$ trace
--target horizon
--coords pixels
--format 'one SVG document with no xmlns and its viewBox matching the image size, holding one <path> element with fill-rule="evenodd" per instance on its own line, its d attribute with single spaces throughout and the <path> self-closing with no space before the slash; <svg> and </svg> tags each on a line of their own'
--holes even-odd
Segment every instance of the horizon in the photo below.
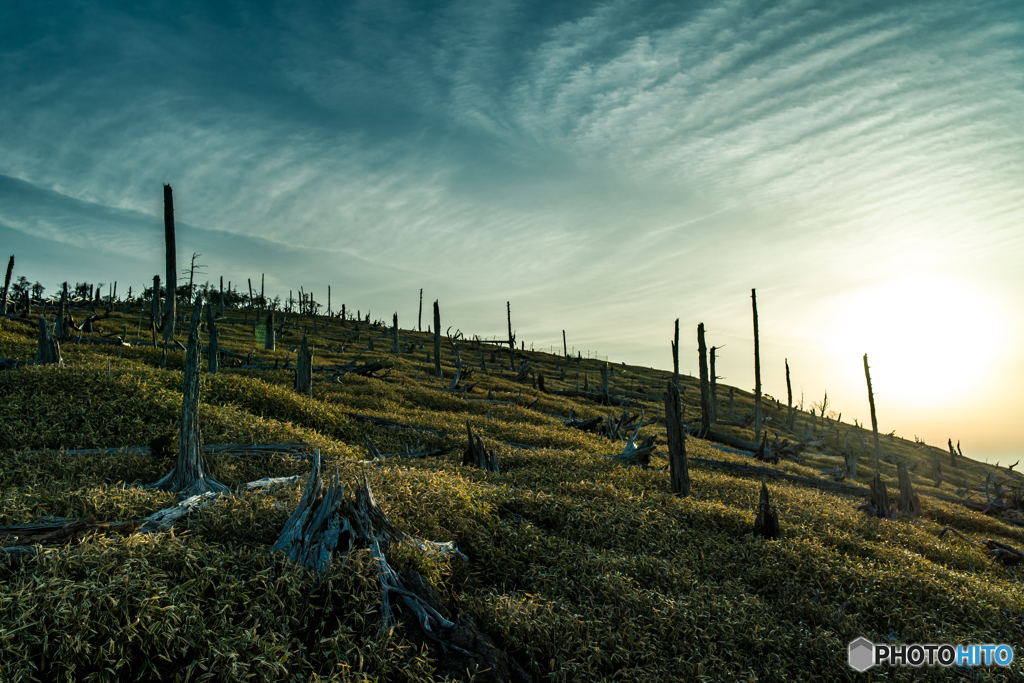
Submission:
<svg viewBox="0 0 1024 683">
<path fill-rule="evenodd" d="M 570 346 L 633 365 L 670 370 L 673 322 L 680 318 L 680 371 L 696 373 L 696 325 L 704 322 L 722 383 L 749 390 L 754 384 L 750 289 L 757 289 L 763 391 L 785 402 L 784 358 L 791 366 L 795 405 L 828 399 L 846 423 L 869 421 L 862 355 L 870 357 L 880 431 L 938 446 L 961 441 L 965 457 L 1007 465 L 1024 456 L 1024 437 L 1014 427 L 1024 404 L 1018 385 L 1024 374 L 1024 165 L 1024 8 L 1012 3 L 854 3 L 820 10 L 797 1 L 773 5 L 741 0 L 680 6 L 629 3 L 462 3 L 316 6 L 257 2 L 239 13 L 183 2 L 156 13 L 104 3 L 0 8 L 0 82 L 8 96 L 0 113 L 0 256 L 16 255 L 15 272 L 54 290 L 57 283 L 117 281 L 120 296 L 163 275 L 163 182 L 174 187 L 179 271 L 195 251 L 208 269 L 196 282 L 266 277 L 271 297 L 302 287 L 338 308 L 343 303 L 414 328 L 420 287 L 426 304 L 439 299 L 443 324 L 485 337 L 505 335 L 505 301 L 511 301 L 513 328 L 528 347 L 560 349 L 563 328 Z"/>
</svg>

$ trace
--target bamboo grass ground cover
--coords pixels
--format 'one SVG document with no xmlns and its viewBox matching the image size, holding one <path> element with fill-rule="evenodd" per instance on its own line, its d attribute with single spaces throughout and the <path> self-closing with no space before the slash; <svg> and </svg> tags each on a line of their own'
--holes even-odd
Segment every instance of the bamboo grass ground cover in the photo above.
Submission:
<svg viewBox="0 0 1024 683">
<path fill-rule="evenodd" d="M 683 500 L 669 496 L 667 471 L 623 467 L 608 457 L 624 445 L 562 426 L 559 416 L 619 415 L 623 410 L 551 395 L 511 381 L 509 369 L 474 370 L 477 389 L 464 398 L 449 391 L 451 353 L 443 352 L 446 379 L 434 379 L 421 351 L 392 358 L 383 338 L 359 359 L 394 362 L 384 379 L 344 375 L 339 382 L 314 382 L 313 398 L 295 395 L 290 371 L 226 371 L 203 379 L 199 419 L 205 443 L 307 442 L 322 449 L 326 467 L 347 481 L 366 472 L 380 506 L 401 529 L 418 538 L 456 542 L 469 564 L 403 546 L 388 557 L 397 568 L 424 573 L 449 601 L 465 610 L 538 681 L 673 681 L 950 680 L 954 673 L 943 669 L 874 669 L 858 675 L 846 665 L 846 645 L 860 635 L 876 642 L 1008 643 L 1024 656 L 1024 584 L 974 546 L 938 531 L 949 524 L 970 538 L 1024 546 L 1024 530 L 922 494 L 923 517 L 915 521 L 882 521 L 855 511 L 862 499 L 769 480 L 773 506 L 779 509 L 784 539 L 768 542 L 750 538 L 760 480 L 691 464 L 692 494 Z M 146 680 L 433 681 L 431 656 L 400 632 L 380 633 L 380 590 L 372 560 L 361 551 L 336 559 L 324 583 L 269 550 L 301 495 L 304 479 L 274 491 L 223 495 L 170 533 L 99 537 L 20 561 L 0 556 L 0 681 Z M 173 463 L 138 450 L 75 454 L 58 449 L 143 446 L 174 428 L 180 409 L 181 351 L 170 351 L 166 370 L 156 349 L 65 344 L 61 350 L 68 367 L 20 368 L 0 375 L 0 525 L 25 524 L 47 518 L 139 519 L 173 503 L 173 494 L 120 484 L 157 481 Z M 366 465 L 365 434 L 384 452 L 464 444 L 466 419 L 501 460 L 499 475 L 459 466 L 459 450 L 437 459 L 390 458 Z M 215 477 L 226 484 L 308 472 L 308 462 L 284 456 L 215 455 L 207 458 Z M 360 325 L 319 322 L 316 349 L 345 347 L 345 352 L 316 352 L 314 365 L 350 362 L 378 332 Z M 283 364 L 298 328 L 273 353 L 255 348 L 251 328 L 235 311 L 220 326 L 222 346 Z M 564 358 L 526 353 L 551 390 L 575 387 L 575 372 L 599 378 L 597 362 L 573 363 L 561 381 Z M 923 464 L 911 477 L 918 492 L 929 490 L 932 449 L 885 436 L 884 451 Z M 36 345 L 32 327 L 1 321 L 0 355 L 32 360 Z M 618 367 L 612 390 L 657 393 L 667 375 L 650 369 Z M 812 453 L 774 468 L 812 478 L 835 466 L 835 458 Z M 761 465 L 747 456 L 688 439 L 692 457 Z M 347 413 L 363 414 L 451 434 L 447 436 L 361 422 Z M 981 669 L 981 680 L 1018 681 L 1024 669 L 1017 660 L 1009 669 Z M 651 465 L 665 468 L 663 419 L 642 430 L 663 444 Z M 985 478 L 966 462 L 956 475 L 975 485 Z M 688 415 L 699 414 L 693 384 L 686 378 Z M 882 462 L 881 475 L 893 492 L 896 466 Z M 99 324 L 100 334 L 124 328 L 116 316 Z M 514 407 L 478 402 L 490 391 Z M 432 348 L 427 334 L 408 333 L 409 341 Z M 871 473 L 867 454 L 858 472 L 863 485 Z M 647 420 L 659 416 L 658 403 L 644 403 Z M 737 413 L 752 405 L 736 391 Z M 801 412 L 797 432 L 811 422 Z"/>
</svg>

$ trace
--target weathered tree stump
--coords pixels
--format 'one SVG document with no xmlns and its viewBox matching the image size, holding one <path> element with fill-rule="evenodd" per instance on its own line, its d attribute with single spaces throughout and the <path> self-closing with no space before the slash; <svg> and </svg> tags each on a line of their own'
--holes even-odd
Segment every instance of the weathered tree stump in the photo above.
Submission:
<svg viewBox="0 0 1024 683">
<path fill-rule="evenodd" d="M 686 497 L 690 494 L 690 480 L 688 470 L 685 442 L 686 436 L 683 424 L 685 410 L 681 406 L 681 401 L 676 381 L 669 381 L 665 395 L 666 409 L 666 421 L 671 492 L 675 495 Z"/>
<path fill-rule="evenodd" d="M 478 467 L 488 472 L 495 473 L 499 473 L 499 464 L 494 450 L 485 447 L 480 437 L 472 433 L 470 422 L 466 420 L 468 443 L 462 462 L 463 466 L 473 466 Z"/>
<path fill-rule="evenodd" d="M 202 309 L 202 295 L 197 295 L 193 306 L 183 378 L 182 419 L 179 427 L 178 452 L 174 468 L 169 474 L 150 486 L 170 491 L 178 491 L 184 497 L 210 492 L 219 493 L 228 492 L 228 487 L 216 480 L 209 471 L 202 450 L 198 411 L 200 386 L 200 361 L 201 347 L 199 337 L 199 325 Z"/>
<path fill-rule="evenodd" d="M 206 308 L 207 314 L 207 329 L 208 335 L 207 358 L 207 370 L 208 374 L 216 374 L 219 370 L 220 363 L 219 358 L 220 353 L 219 348 L 219 334 L 213 309 L 212 304 L 208 304 Z"/>
<path fill-rule="evenodd" d="M 950 454 L 950 463 L 952 468 L 957 468 L 957 463 L 956 459 L 957 455 L 956 451 L 953 446 L 951 438 L 948 441 L 948 447 Z"/>
<path fill-rule="evenodd" d="M 867 502 L 858 507 L 858 510 L 865 512 L 870 516 L 885 519 L 893 519 L 893 514 L 885 484 L 881 481 L 879 471 L 876 469 L 874 476 L 870 485 L 870 496 Z"/>
<path fill-rule="evenodd" d="M 270 310 L 267 314 L 265 331 L 266 333 L 265 350 L 276 350 L 275 326 L 274 317 L 274 311 Z"/>
<path fill-rule="evenodd" d="M 300 347 L 296 364 L 296 372 L 295 387 L 297 393 L 311 397 L 312 377 L 312 354 L 309 349 L 307 343 L 306 335 L 304 334 Z"/>
<path fill-rule="evenodd" d="M 176 320 L 176 290 L 177 286 L 176 249 L 174 214 L 172 190 L 171 185 L 163 185 L 164 197 L 165 240 L 166 254 L 166 273 L 163 336 L 165 347 L 173 338 Z"/>
<path fill-rule="evenodd" d="M 7 316 L 8 308 L 8 294 L 14 266 L 14 255 L 12 254 L 9 259 L 6 272 L 2 294 L 2 299 L 3 309 L 2 314 Z"/>
<path fill-rule="evenodd" d="M 753 532 L 753 536 L 773 540 L 781 539 L 781 530 L 779 522 L 779 515 L 777 509 L 770 509 L 769 494 L 767 489 L 766 482 L 762 482 L 757 515 L 754 522 Z"/>
<path fill-rule="evenodd" d="M 434 333 L 434 351 L 433 358 L 435 373 L 436 378 L 442 378 L 441 361 L 441 341 L 440 322 L 439 303 L 436 299 L 433 305 Z"/>
<path fill-rule="evenodd" d="M 59 365 L 63 365 L 58 341 L 51 334 L 44 317 L 40 316 L 38 323 L 38 341 L 37 354 L 35 358 L 35 363 L 39 365 L 50 364 L 55 363 Z"/>
<path fill-rule="evenodd" d="M 651 456 L 656 448 L 656 437 L 652 435 L 646 439 L 638 446 L 636 441 L 642 425 L 637 425 L 635 430 L 620 453 L 607 456 L 617 460 L 624 465 L 645 468 L 649 466 Z"/>
<path fill-rule="evenodd" d="M 909 516 L 916 517 L 921 514 L 921 507 L 919 497 L 913 491 L 912 485 L 907 467 L 904 461 L 897 464 L 900 495 L 898 503 L 898 509 L 901 514 Z"/>
</svg>

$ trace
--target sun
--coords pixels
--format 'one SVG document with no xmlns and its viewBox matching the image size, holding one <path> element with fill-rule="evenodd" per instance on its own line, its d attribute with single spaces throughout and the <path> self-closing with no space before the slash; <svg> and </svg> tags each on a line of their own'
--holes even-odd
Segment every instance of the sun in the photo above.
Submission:
<svg viewBox="0 0 1024 683">
<path fill-rule="evenodd" d="M 918 406 L 969 403 L 990 384 L 999 364 L 1005 337 L 1004 319 L 994 298 L 971 286 L 952 278 L 919 274 L 860 289 L 839 297 L 832 311 L 833 349 L 843 358 L 854 364 L 864 353 L 868 353 L 875 393 L 884 394 L 889 401 L 912 402 Z"/>
</svg>

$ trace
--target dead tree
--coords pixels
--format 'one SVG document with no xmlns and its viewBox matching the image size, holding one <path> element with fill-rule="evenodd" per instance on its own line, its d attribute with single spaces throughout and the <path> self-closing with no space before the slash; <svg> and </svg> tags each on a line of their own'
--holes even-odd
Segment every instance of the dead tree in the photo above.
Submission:
<svg viewBox="0 0 1024 683">
<path fill-rule="evenodd" d="M 420 289 L 419 305 L 419 309 L 417 331 L 422 333 L 422 319 L 423 297 L 423 288 Z"/>
<path fill-rule="evenodd" d="M 312 354 L 307 344 L 306 334 L 304 334 L 300 347 L 297 361 L 296 362 L 296 372 L 295 387 L 297 393 L 311 397 L 312 377 Z"/>
<path fill-rule="evenodd" d="M 638 446 L 636 441 L 640 430 L 643 424 L 638 424 L 635 430 L 620 453 L 606 456 L 618 460 L 622 465 L 637 466 L 646 469 L 649 465 L 650 459 L 656 447 L 656 438 L 653 434 L 646 439 Z"/>
<path fill-rule="evenodd" d="M 762 413 L 761 412 L 761 387 L 759 353 L 759 343 L 758 320 L 756 302 L 756 289 L 751 289 L 752 302 L 754 345 L 755 379 L 754 415 L 755 425 L 755 441 L 760 441 Z"/>
<path fill-rule="evenodd" d="M 900 496 L 898 503 L 898 509 L 900 513 L 907 516 L 916 517 L 921 514 L 921 507 L 919 497 L 913 491 L 909 473 L 905 462 L 901 461 L 897 465 Z"/>
<path fill-rule="evenodd" d="M 67 282 L 64 282 L 54 327 L 54 336 L 57 341 L 67 341 L 71 338 L 70 333 L 71 321 L 69 320 L 68 305 L 68 297 Z"/>
<path fill-rule="evenodd" d="M 951 438 L 948 441 L 948 446 L 950 454 L 951 462 L 951 468 L 957 468 L 957 464 L 956 459 L 957 454 L 952 443 Z"/>
<path fill-rule="evenodd" d="M 222 319 L 224 316 L 224 281 L 223 276 L 220 276 L 219 287 L 219 312 Z"/>
<path fill-rule="evenodd" d="M 3 315 L 7 315 L 8 311 L 8 294 L 13 271 L 15 256 L 12 254 L 9 259 L 6 271 L 2 295 L 3 303 Z"/>
<path fill-rule="evenodd" d="M 435 376 L 440 379 L 442 375 L 440 354 L 441 344 L 439 303 L 436 299 L 433 305 L 434 313 L 434 356 Z"/>
<path fill-rule="evenodd" d="M 170 343 L 173 337 L 176 320 L 176 290 L 177 284 L 175 227 L 172 189 L 170 185 L 163 185 L 164 197 L 165 242 L 166 252 L 166 289 L 164 310 L 163 339 L 165 346 Z"/>
<path fill-rule="evenodd" d="M 396 311 L 393 316 L 393 341 L 392 352 L 396 354 L 400 354 L 400 340 L 398 324 L 398 316 Z"/>
<path fill-rule="evenodd" d="M 858 510 L 866 513 L 870 516 L 885 519 L 893 519 L 893 513 L 890 505 L 886 486 L 881 480 L 878 470 L 876 468 L 874 476 L 870 485 L 870 496 L 868 501 L 858 507 Z"/>
<path fill-rule="evenodd" d="M 699 322 L 698 329 L 698 342 L 701 403 L 702 414 L 701 419 L 701 428 L 697 436 L 700 438 L 708 438 L 711 432 L 710 421 L 711 412 L 710 403 L 710 394 L 709 373 L 707 359 L 707 348 L 705 342 L 704 324 Z"/>
<path fill-rule="evenodd" d="M 568 351 L 567 349 L 566 332 L 563 328 L 563 356 L 567 361 L 569 358 Z"/>
<path fill-rule="evenodd" d="M 711 346 L 709 357 L 710 362 L 709 371 L 710 411 L 710 424 L 715 424 L 717 421 L 717 380 L 715 367 L 716 363 L 716 346 Z"/>
<path fill-rule="evenodd" d="M 790 370 L 787 357 L 785 360 L 786 379 L 787 387 L 787 417 L 786 422 L 787 428 L 791 431 L 795 431 L 795 422 L 796 414 L 793 407 L 793 397 L 790 376 Z"/>
<path fill-rule="evenodd" d="M 497 474 L 499 471 L 499 464 L 494 450 L 485 447 L 480 437 L 472 433 L 470 422 L 466 420 L 468 444 L 463 457 L 462 465 L 479 467 L 485 471 Z"/>
<path fill-rule="evenodd" d="M 46 322 L 45 318 L 41 316 L 38 323 L 38 346 L 35 361 L 36 365 L 53 364 L 63 365 L 58 341 L 51 334 Z"/>
<path fill-rule="evenodd" d="M 511 324 L 510 301 L 507 304 L 508 337 L 509 349 L 509 355 L 512 369 L 515 367 L 515 336 L 513 332 Z"/>
<path fill-rule="evenodd" d="M 869 402 L 873 433 L 875 456 L 875 471 L 877 476 L 881 454 L 875 407 L 867 353 L 863 357 L 863 362 L 869 397 Z"/>
<path fill-rule="evenodd" d="M 208 374 L 212 375 L 217 373 L 219 369 L 219 334 L 213 309 L 212 304 L 206 305 L 207 317 L 207 328 L 208 336 L 207 359 L 207 370 Z"/>
<path fill-rule="evenodd" d="M 192 496 L 209 492 L 223 493 L 228 491 L 228 487 L 216 480 L 209 471 L 202 451 L 201 436 L 199 426 L 200 358 L 201 347 L 199 336 L 199 326 L 202 308 L 202 296 L 197 295 L 193 305 L 183 377 L 183 388 L 182 415 L 179 427 L 178 450 L 175 466 L 170 473 L 151 486 L 165 490 L 181 492 L 182 496 Z"/>
<path fill-rule="evenodd" d="M 673 364 L 673 370 L 672 383 L 678 386 L 679 374 L 679 320 L 678 317 L 675 321 L 674 330 L 675 328 L 674 340 L 670 342 L 671 344 Z"/>
<path fill-rule="evenodd" d="M 678 387 L 674 381 L 668 383 L 665 395 L 666 413 L 666 421 L 671 492 L 675 495 L 685 497 L 689 496 L 690 490 L 690 481 L 688 469 L 685 442 L 686 436 L 683 424 L 685 411 L 682 407 Z"/>
<path fill-rule="evenodd" d="M 266 333 L 265 350 L 276 351 L 276 336 L 274 317 L 274 310 L 269 310 L 266 319 L 265 335 Z"/>
<path fill-rule="evenodd" d="M 757 515 L 754 522 L 753 535 L 756 538 L 760 537 L 769 540 L 776 540 L 781 539 L 781 531 L 778 510 L 770 508 L 769 494 L 767 488 L 766 483 L 762 481 Z"/>
</svg>

